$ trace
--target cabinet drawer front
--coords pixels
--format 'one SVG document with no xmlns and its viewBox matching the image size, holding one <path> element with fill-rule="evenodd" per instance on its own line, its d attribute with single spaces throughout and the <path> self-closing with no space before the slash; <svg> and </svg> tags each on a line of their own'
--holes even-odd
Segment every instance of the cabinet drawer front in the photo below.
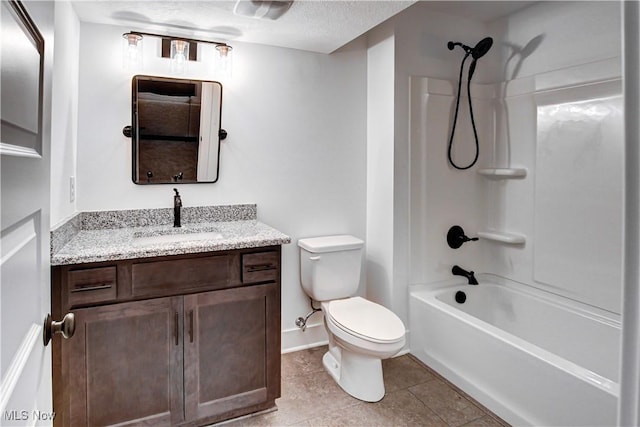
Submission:
<svg viewBox="0 0 640 427">
<path fill-rule="evenodd" d="M 270 281 L 274 281 L 278 279 L 279 275 L 279 253 L 275 251 L 268 251 L 270 252 L 251 253 L 242 255 L 242 279 L 243 283 L 252 283 Z"/>
<path fill-rule="evenodd" d="M 133 264 L 132 269 L 132 296 L 156 296 L 176 294 L 185 291 L 208 289 L 213 290 L 228 287 L 231 281 L 230 266 L 230 256 L 212 256 L 198 258 L 158 261 Z"/>
<path fill-rule="evenodd" d="M 102 302 L 111 301 L 117 299 L 117 281 L 116 266 L 106 267 L 78 270 L 73 270 L 68 272 L 68 299 L 70 307 L 75 307 Z"/>
</svg>

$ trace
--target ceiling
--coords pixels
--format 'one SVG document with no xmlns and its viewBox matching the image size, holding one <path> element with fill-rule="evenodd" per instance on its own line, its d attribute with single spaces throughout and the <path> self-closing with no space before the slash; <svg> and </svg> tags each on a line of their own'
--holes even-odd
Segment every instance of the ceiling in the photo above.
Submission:
<svg viewBox="0 0 640 427">
<path fill-rule="evenodd" d="M 428 7 L 432 10 L 478 20 L 484 22 L 489 22 L 503 17 L 538 2 L 536 1 L 512 0 L 497 0 L 491 1 L 469 0 L 467 1 L 453 0 L 447 1 L 428 1 Z"/>
<path fill-rule="evenodd" d="M 256 43 L 323 53 L 330 53 L 413 4 L 415 0 L 407 1 L 376 1 L 296 0 L 286 12 L 276 20 L 252 18 L 233 14 L 236 0 L 178 1 L 134 0 L 127 1 L 95 0 L 76 0 L 72 3 L 81 21 L 124 26 L 134 31 L 159 32 L 163 34 L 228 42 L 237 41 Z"/>
<path fill-rule="evenodd" d="M 416 0 L 295 0 L 287 11 L 276 20 L 239 16 L 232 13 L 237 0 L 179 1 L 135 0 L 73 0 L 72 3 L 81 21 L 122 26 L 132 31 L 153 32 L 176 36 L 228 42 L 239 41 L 291 48 L 323 53 L 331 53 L 391 17 L 413 4 Z M 487 21 L 494 20 L 534 3 L 533 1 L 450 1 L 428 1 L 428 7 L 436 11 Z M 267 0 L 243 0 L 247 3 L 271 2 Z"/>
</svg>

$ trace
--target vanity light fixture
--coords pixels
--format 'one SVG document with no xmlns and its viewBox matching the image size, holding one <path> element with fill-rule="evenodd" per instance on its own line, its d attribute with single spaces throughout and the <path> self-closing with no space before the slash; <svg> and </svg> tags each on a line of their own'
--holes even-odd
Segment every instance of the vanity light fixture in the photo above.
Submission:
<svg viewBox="0 0 640 427">
<path fill-rule="evenodd" d="M 178 74 L 183 74 L 186 68 L 187 61 L 197 61 L 197 43 L 214 44 L 218 55 L 214 58 L 216 73 L 222 76 L 229 76 L 231 72 L 232 47 L 227 44 L 222 42 L 169 36 L 159 34 L 131 31 L 123 34 L 126 49 L 123 52 L 126 68 L 132 68 L 132 60 L 140 61 L 142 56 L 140 49 L 141 43 L 144 36 L 162 38 L 162 57 L 170 58 L 171 62 L 171 72 Z"/>
</svg>

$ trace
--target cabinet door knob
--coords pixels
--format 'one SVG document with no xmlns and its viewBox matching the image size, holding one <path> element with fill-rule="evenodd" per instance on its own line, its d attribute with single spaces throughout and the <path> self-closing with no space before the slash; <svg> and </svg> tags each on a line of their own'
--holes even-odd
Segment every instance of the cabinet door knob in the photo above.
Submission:
<svg viewBox="0 0 640 427">
<path fill-rule="evenodd" d="M 49 313 L 44 319 L 43 342 L 46 347 L 55 334 L 60 333 L 66 340 L 72 337 L 75 331 L 75 315 L 72 313 L 67 313 L 61 321 L 54 321 Z"/>
</svg>

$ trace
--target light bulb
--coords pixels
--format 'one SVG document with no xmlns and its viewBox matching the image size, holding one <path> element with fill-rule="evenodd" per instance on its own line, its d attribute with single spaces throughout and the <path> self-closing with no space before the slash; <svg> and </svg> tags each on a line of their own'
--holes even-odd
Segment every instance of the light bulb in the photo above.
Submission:
<svg viewBox="0 0 640 427">
<path fill-rule="evenodd" d="M 189 52 L 189 42 L 182 40 L 171 40 L 171 72 L 178 74 L 183 74 L 186 69 Z"/>
<path fill-rule="evenodd" d="M 218 56 L 216 58 L 216 73 L 219 78 L 224 78 L 226 79 L 231 78 L 232 72 L 232 52 L 233 48 L 225 44 L 215 46 L 218 52 Z"/>
<path fill-rule="evenodd" d="M 127 70 L 139 70 L 142 65 L 142 36 L 134 33 L 125 33 L 123 36 L 123 68 Z"/>
</svg>

